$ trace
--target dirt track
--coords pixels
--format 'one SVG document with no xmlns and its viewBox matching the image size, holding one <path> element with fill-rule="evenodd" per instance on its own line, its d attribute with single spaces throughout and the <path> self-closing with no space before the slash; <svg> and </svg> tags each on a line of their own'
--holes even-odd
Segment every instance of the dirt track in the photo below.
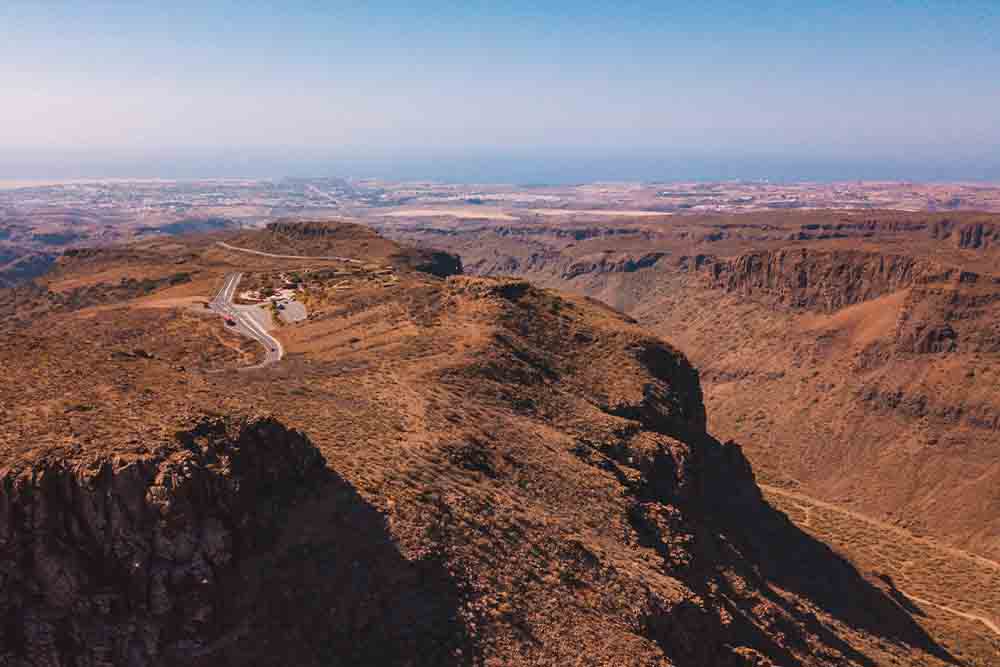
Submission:
<svg viewBox="0 0 1000 667">
<path fill-rule="evenodd" d="M 954 556 L 971 560 L 1000 572 L 1000 562 L 996 561 L 952 547 L 946 546 L 927 538 L 916 535 L 896 526 L 872 518 L 858 512 L 810 497 L 801 493 L 765 484 L 759 483 L 760 488 L 769 493 L 773 493 L 846 515 L 858 520 L 907 537 L 948 553 Z"/>
<path fill-rule="evenodd" d="M 1000 563 L 987 558 L 936 542 L 927 538 L 915 535 L 906 530 L 846 508 L 810 497 L 802 493 L 765 484 L 759 483 L 760 488 L 767 494 L 772 494 L 792 500 L 805 516 L 805 521 L 798 522 L 804 528 L 813 528 L 812 508 L 820 508 L 846 516 L 869 525 L 884 533 L 891 533 L 907 540 L 913 540 L 937 551 L 946 553 L 950 556 L 968 561 L 1000 573 Z M 897 587 L 898 591 L 906 597 L 917 603 L 934 607 L 943 611 L 984 625 L 995 634 L 1000 636 L 1000 626 L 991 618 L 981 614 L 963 611 L 909 592 Z"/>
<path fill-rule="evenodd" d="M 899 591 L 908 598 L 918 603 L 933 606 L 947 612 L 970 620 L 977 621 L 985 625 L 996 634 L 1000 636 L 1000 627 L 989 619 L 983 616 L 960 611 L 950 607 L 925 599 L 901 590 Z"/>
<path fill-rule="evenodd" d="M 250 249 L 233 246 L 224 242 L 220 241 L 216 244 L 226 249 L 233 251 L 257 255 L 265 257 L 281 259 L 316 260 L 332 260 L 358 264 L 364 263 L 359 260 L 340 256 L 308 256 L 292 255 L 276 254 Z"/>
</svg>

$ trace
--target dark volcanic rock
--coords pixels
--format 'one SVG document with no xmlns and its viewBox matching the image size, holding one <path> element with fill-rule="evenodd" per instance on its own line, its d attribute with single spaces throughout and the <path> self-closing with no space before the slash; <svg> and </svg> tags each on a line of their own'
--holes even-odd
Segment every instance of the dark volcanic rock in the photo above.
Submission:
<svg viewBox="0 0 1000 667">
<path fill-rule="evenodd" d="M 417 249 L 413 249 L 394 258 L 394 261 L 420 272 L 427 273 L 442 278 L 463 273 L 463 267 L 460 258 L 456 255 L 446 252 Z"/>
<path fill-rule="evenodd" d="M 955 241 L 959 248 L 968 249 L 981 249 L 987 247 L 1000 241 L 1000 226 L 979 222 L 965 225 L 958 229 Z"/>
<path fill-rule="evenodd" d="M 0 663 L 12 665 L 151 665 L 168 658 L 193 655 L 232 629 L 224 608 L 233 594 L 231 576 L 250 555 L 270 546 L 269 539 L 300 485 L 307 485 L 326 469 L 323 458 L 305 437 L 268 418 L 245 421 L 205 420 L 176 436 L 176 441 L 156 455 L 127 460 L 120 457 L 80 464 L 44 460 L 29 468 L 6 471 L 0 493 L 0 565 L 3 571 L 0 604 L 5 622 L 0 628 Z"/>
<path fill-rule="evenodd" d="M 374 230 L 364 225 L 354 223 L 335 221 L 305 221 L 283 220 L 267 224 L 266 230 L 272 234 L 298 239 L 340 239 L 344 240 L 373 239 L 381 238 Z"/>
<path fill-rule="evenodd" d="M 728 291 L 757 296 L 788 307 L 832 312 L 844 307 L 877 298 L 906 287 L 921 284 L 959 279 L 961 271 L 907 256 L 857 251 L 812 251 L 805 249 L 785 249 L 776 251 L 748 253 L 731 260 L 714 263 L 707 268 L 713 285 Z"/>
</svg>

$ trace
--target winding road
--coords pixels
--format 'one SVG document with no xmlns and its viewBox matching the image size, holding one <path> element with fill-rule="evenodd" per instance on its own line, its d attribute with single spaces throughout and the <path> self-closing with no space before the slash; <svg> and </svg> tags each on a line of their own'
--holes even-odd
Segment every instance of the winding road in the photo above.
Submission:
<svg viewBox="0 0 1000 667">
<path fill-rule="evenodd" d="M 331 260 L 357 264 L 363 264 L 361 260 L 338 256 L 308 256 L 290 255 L 267 253 L 267 252 L 234 246 L 218 240 L 217 245 L 226 249 L 233 251 L 251 254 L 265 257 L 281 259 L 316 260 Z"/>
<path fill-rule="evenodd" d="M 264 367 L 280 360 L 284 355 L 284 350 L 281 342 L 267 332 L 263 325 L 254 318 L 253 313 L 257 308 L 250 306 L 239 306 L 233 302 L 237 287 L 242 277 L 243 273 L 234 273 L 226 276 L 223 287 L 208 305 L 211 309 L 222 316 L 235 322 L 234 328 L 240 333 L 261 343 L 265 349 L 265 359 L 261 363 L 241 369 L 246 370 Z"/>
<path fill-rule="evenodd" d="M 254 306 L 239 306 L 233 302 L 242 273 L 227 274 L 222 288 L 209 304 L 210 309 L 235 322 L 235 329 L 240 333 L 261 343 L 264 347 L 266 352 L 264 361 L 258 364 L 243 368 L 245 370 L 264 367 L 280 360 L 285 355 L 281 342 L 269 334 L 262 323 L 254 319 L 254 314 L 261 312 Z M 217 245 L 228 250 L 264 257 L 280 259 L 311 260 L 329 260 L 355 264 L 363 264 L 362 260 L 339 256 L 306 256 L 278 254 L 234 246 L 219 240 Z"/>
</svg>

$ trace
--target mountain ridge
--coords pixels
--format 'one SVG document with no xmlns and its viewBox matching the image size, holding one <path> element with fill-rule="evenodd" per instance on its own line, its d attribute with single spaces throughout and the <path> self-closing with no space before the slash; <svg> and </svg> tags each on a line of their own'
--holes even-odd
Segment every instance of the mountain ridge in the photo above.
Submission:
<svg viewBox="0 0 1000 667">
<path fill-rule="evenodd" d="M 370 269 L 328 260 L 282 260 L 229 251 L 213 236 L 162 240 L 66 262 L 38 286 L 47 295 L 86 289 L 95 299 L 60 308 L 37 307 L 0 346 L 0 359 L 20 384 L 1 390 L 0 452 L 25 471 L 4 487 L 34 490 L 6 496 L 7 571 L 36 589 L 31 598 L 6 597 L 5 658 L 12 664 L 68 664 L 80 652 L 106 664 L 560 664 L 579 659 L 640 665 L 792 665 L 957 664 L 957 658 L 934 638 L 940 633 L 877 578 L 867 576 L 765 503 L 741 446 L 712 437 L 698 370 L 677 349 L 595 300 L 545 290 L 522 280 L 436 275 L 390 259 L 408 252 L 385 240 Z M 143 461 L 214 482 L 198 495 L 198 509 L 231 529 L 230 544 L 255 544 L 216 561 L 210 594 L 166 596 L 176 613 L 163 623 L 164 598 L 142 564 L 130 584 L 128 552 L 96 551 L 90 559 L 59 559 L 84 545 L 71 502 L 86 485 L 55 471 L 145 469 Z M 307 319 L 275 329 L 287 355 L 269 368 L 238 370 L 253 342 L 239 339 L 202 305 L 235 270 L 262 284 L 277 274 L 298 276 Z M 132 509 L 111 521 L 127 534 L 166 536 L 201 519 L 152 511 L 158 502 L 185 508 L 183 483 L 119 494 Z M 259 479 L 293 490 L 256 511 L 271 528 L 244 522 L 239 479 Z M 192 556 L 154 540 L 157 555 L 179 573 L 167 590 L 187 591 Z M 119 289 L 138 265 L 149 275 L 188 275 L 131 292 Z M 37 498 L 53 499 L 43 513 L 30 508 Z M 46 556 L 34 561 L 13 555 L 27 550 Z M 295 457 L 270 442 L 294 444 Z M 345 241 L 336 254 L 358 250 Z M 74 385 L 71 396 L 52 388 Z M 219 544 L 203 527 L 195 533 Z"/>
</svg>

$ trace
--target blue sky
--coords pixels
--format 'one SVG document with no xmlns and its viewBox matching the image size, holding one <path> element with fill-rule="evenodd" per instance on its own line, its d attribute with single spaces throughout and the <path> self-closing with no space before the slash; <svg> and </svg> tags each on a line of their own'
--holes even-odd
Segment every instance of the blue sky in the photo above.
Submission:
<svg viewBox="0 0 1000 667">
<path fill-rule="evenodd" d="M 290 172 L 346 166 L 384 170 L 399 164 L 482 164 L 495 156 L 509 166 L 546 163 L 554 174 L 560 165 L 604 164 L 595 179 L 626 168 L 631 158 L 654 176 L 659 164 L 718 172 L 718 165 L 822 165 L 875 176 L 908 178 L 907 165 L 931 177 L 1000 179 L 1000 3 L 964 1 L 613 3 L 455 3 L 217 2 L 213 3 L 35 2 L 5 1 L 0 7 L 0 176 L 45 176 L 57 169 L 167 171 Z"/>
</svg>

